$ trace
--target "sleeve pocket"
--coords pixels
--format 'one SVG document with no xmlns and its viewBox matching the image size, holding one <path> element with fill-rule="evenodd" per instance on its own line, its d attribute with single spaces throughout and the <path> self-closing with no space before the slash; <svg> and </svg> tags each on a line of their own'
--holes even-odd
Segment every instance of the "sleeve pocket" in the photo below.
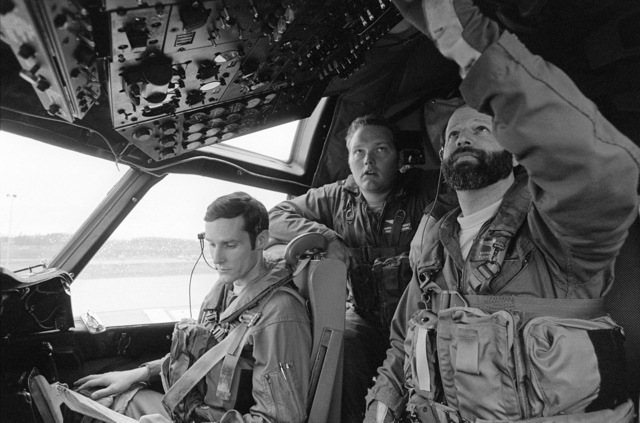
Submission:
<svg viewBox="0 0 640 423">
<path fill-rule="evenodd" d="M 306 416 L 305 405 L 303 402 L 300 390 L 296 383 L 297 379 L 293 363 L 281 363 L 278 369 L 276 369 L 264 375 L 264 379 L 268 388 L 275 410 L 275 417 L 277 422 L 303 422 Z"/>
</svg>

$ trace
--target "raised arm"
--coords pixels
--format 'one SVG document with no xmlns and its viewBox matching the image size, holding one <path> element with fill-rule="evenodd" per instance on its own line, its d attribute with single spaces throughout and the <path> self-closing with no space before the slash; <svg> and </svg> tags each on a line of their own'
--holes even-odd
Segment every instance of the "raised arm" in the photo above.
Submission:
<svg viewBox="0 0 640 423">
<path fill-rule="evenodd" d="M 640 150 L 601 115 L 594 104 L 582 94 L 568 76 L 555 66 L 532 54 L 511 34 L 505 32 L 499 39 L 488 47 L 473 65 L 460 88 L 469 106 L 494 117 L 494 133 L 504 148 L 513 153 L 529 174 L 529 186 L 536 209 L 530 214 L 531 227 L 542 239 L 549 236 L 544 233 L 548 227 L 570 260 L 579 259 L 586 265 L 579 270 L 584 274 L 574 274 L 578 281 L 587 281 L 607 262 L 614 258 L 625 239 L 628 228 L 637 214 L 638 199 L 637 190 L 640 159 Z M 571 276 L 570 261 L 560 265 Z"/>
<path fill-rule="evenodd" d="M 638 177 L 640 161 L 640 150 L 608 122 L 598 111 L 594 104 L 582 94 L 568 76 L 555 66 L 530 53 L 514 35 L 500 29 L 494 21 L 483 16 L 471 0 L 393 0 L 403 15 L 419 29 L 432 39 L 441 53 L 458 64 L 464 79 L 460 89 L 469 106 L 494 117 L 494 134 L 503 147 L 515 155 L 530 175 L 530 189 L 535 207 L 529 215 L 529 222 L 540 247 L 546 249 L 547 257 L 555 257 L 560 253 L 564 259 L 557 263 L 573 282 L 586 282 L 615 257 L 626 236 L 628 227 L 638 212 Z M 574 259 L 581 260 L 579 273 L 575 273 Z"/>
</svg>

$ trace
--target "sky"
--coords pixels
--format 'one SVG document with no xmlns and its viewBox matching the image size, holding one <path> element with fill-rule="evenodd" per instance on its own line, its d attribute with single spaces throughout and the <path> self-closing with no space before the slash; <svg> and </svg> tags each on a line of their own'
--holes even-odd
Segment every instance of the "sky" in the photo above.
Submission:
<svg viewBox="0 0 640 423">
<path fill-rule="evenodd" d="M 0 130 L 0 236 L 9 236 L 54 233 L 73 233 L 104 197 L 112 186 L 126 173 L 127 166 L 56 147 Z M 284 194 L 271 192 L 208 178 L 185 179 L 183 175 L 170 175 L 150 192 L 136 209 L 143 207 L 151 208 L 154 214 L 172 213 L 181 219 L 173 219 L 175 225 L 163 225 L 162 236 L 179 237 L 201 231 L 204 207 L 217 196 L 239 190 L 243 190 L 256 197 L 269 208 L 284 199 Z M 131 237 L 159 230 L 149 218 L 129 221 L 119 232 L 121 236 Z M 273 128 L 277 133 L 271 140 L 283 140 L 292 138 L 292 128 L 290 124 L 288 128 Z M 286 143 L 279 147 L 270 142 L 268 147 L 276 157 L 287 156 L 283 152 L 290 148 Z M 253 142 L 247 135 L 243 148 L 258 152 L 265 143 Z M 167 194 L 150 195 L 156 188 L 164 190 Z M 172 201 L 167 204 L 166 195 L 172 195 Z M 180 211 L 172 209 L 181 205 Z"/>
</svg>

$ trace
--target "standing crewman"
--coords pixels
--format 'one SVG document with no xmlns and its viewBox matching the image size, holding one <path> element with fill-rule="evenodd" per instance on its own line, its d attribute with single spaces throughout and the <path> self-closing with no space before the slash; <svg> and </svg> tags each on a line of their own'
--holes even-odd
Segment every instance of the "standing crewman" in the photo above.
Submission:
<svg viewBox="0 0 640 423">
<path fill-rule="evenodd" d="M 529 52 L 515 37 L 484 16 L 470 0 L 394 0 L 404 17 L 432 39 L 442 54 L 458 63 L 463 80 L 460 90 L 467 103 L 453 114 L 447 125 L 442 155 L 442 171 L 446 182 L 456 191 L 460 206 L 440 220 L 424 217 L 412 248 L 413 276 L 391 324 L 391 347 L 369 396 L 366 422 L 512 422 L 631 422 L 634 408 L 624 389 L 624 355 L 622 330 L 603 311 L 603 297 L 612 285 L 615 259 L 638 212 L 638 184 L 640 149 L 611 125 L 562 71 Z M 512 171 L 518 162 L 527 173 Z"/>
<path fill-rule="evenodd" d="M 212 260 L 219 278 L 203 302 L 197 325 L 187 321 L 180 321 L 174 330 L 171 352 L 162 359 L 149 362 L 135 369 L 86 376 L 76 382 L 79 391 L 89 393 L 92 399 L 99 400 L 118 412 L 145 422 L 158 423 L 204 421 L 223 421 L 228 423 L 273 422 L 304 423 L 307 419 L 306 410 L 310 376 L 311 328 L 305 302 L 297 293 L 292 281 L 291 270 L 283 259 L 274 259 L 263 252 L 269 242 L 269 224 L 267 211 L 263 204 L 246 193 L 238 192 L 220 197 L 210 204 L 206 211 L 204 239 L 209 246 Z M 146 382 L 162 377 L 165 395 L 147 387 Z M 206 371 L 190 376 L 188 369 L 207 363 Z M 194 389 L 180 388 L 192 384 Z"/>
<path fill-rule="evenodd" d="M 440 202 L 437 209 L 426 206 L 437 194 L 438 172 L 414 168 L 400 173 L 399 141 L 396 127 L 382 116 L 368 115 L 354 119 L 347 132 L 346 139 L 351 175 L 346 179 L 320 187 L 292 200 L 282 202 L 270 210 L 271 236 L 286 243 L 301 233 L 316 232 L 323 234 L 329 241 L 326 257 L 342 260 L 348 265 L 349 273 L 348 287 L 349 291 L 344 340 L 344 363 L 342 401 L 342 423 L 361 422 L 364 415 L 366 393 L 378 366 L 382 364 L 388 344 L 389 324 L 400 297 L 411 277 L 408 255 L 410 244 L 425 209 L 435 214 L 446 208 L 446 203 Z"/>
</svg>

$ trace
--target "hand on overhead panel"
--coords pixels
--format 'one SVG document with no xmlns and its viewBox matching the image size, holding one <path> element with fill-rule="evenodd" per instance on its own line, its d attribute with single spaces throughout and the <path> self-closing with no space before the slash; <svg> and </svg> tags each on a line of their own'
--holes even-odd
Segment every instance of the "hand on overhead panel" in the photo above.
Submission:
<svg viewBox="0 0 640 423">
<path fill-rule="evenodd" d="M 405 19 L 430 38 L 434 43 L 443 56 L 455 61 L 460 67 L 463 78 L 475 61 L 487 47 L 499 38 L 501 30 L 497 23 L 481 14 L 477 6 L 470 0 L 392 0 Z"/>
</svg>

